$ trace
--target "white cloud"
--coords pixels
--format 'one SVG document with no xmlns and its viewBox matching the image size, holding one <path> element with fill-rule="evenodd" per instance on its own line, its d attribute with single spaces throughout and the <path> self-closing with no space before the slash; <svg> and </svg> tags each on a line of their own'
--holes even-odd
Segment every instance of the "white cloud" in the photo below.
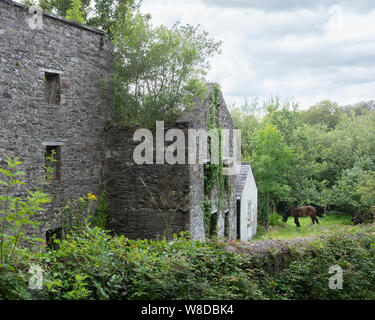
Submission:
<svg viewBox="0 0 375 320">
<path fill-rule="evenodd" d="M 331 1 L 327 0 L 311 1 L 290 0 L 286 1 L 240 0 L 232 1 L 210 0 L 143 0 L 142 11 L 151 13 L 154 25 L 163 24 L 171 26 L 177 21 L 186 24 L 200 24 L 202 29 L 207 31 L 217 40 L 223 40 L 222 54 L 212 59 L 209 80 L 220 83 L 228 105 L 235 103 L 240 104 L 244 98 L 251 100 L 256 97 L 266 99 L 271 95 L 278 95 L 282 97 L 293 97 L 305 108 L 323 99 L 331 99 L 343 104 L 353 103 L 364 100 L 374 99 L 375 83 L 373 77 L 375 69 L 375 4 L 371 1 L 359 0 L 355 1 Z"/>
</svg>

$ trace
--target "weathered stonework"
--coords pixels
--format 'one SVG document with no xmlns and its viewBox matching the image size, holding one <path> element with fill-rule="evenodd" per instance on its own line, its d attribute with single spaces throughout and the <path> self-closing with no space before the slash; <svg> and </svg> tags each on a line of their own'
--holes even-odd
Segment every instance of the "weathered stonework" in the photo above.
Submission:
<svg viewBox="0 0 375 320">
<path fill-rule="evenodd" d="M 202 206 L 204 201 L 204 164 L 160 164 L 136 165 L 133 160 L 133 150 L 140 143 L 132 141 L 136 127 L 112 124 L 113 112 L 110 85 L 113 69 L 112 49 L 103 32 L 47 13 L 42 14 L 42 29 L 32 28 L 29 21 L 33 13 L 25 6 L 9 0 L 0 0 L 0 155 L 4 154 L 10 157 L 19 157 L 23 164 L 21 169 L 27 173 L 26 178 L 32 184 L 45 175 L 44 168 L 46 154 L 57 148 L 60 159 L 57 180 L 52 180 L 47 190 L 54 198 L 46 213 L 39 218 L 41 225 L 40 236 L 44 237 L 47 230 L 60 227 L 59 221 L 52 225 L 55 210 L 63 207 L 68 200 L 76 199 L 89 192 L 98 195 L 105 190 L 108 196 L 109 227 L 116 233 L 123 234 L 129 238 L 156 238 L 189 230 L 192 240 L 205 238 Z M 230 196 L 226 192 L 220 195 L 217 187 L 212 190 L 209 196 L 213 204 L 213 212 L 218 210 L 218 201 L 221 196 L 224 207 L 217 220 L 217 236 L 237 238 L 236 176 L 229 176 Z M 183 115 L 176 123 L 176 127 L 184 130 L 193 129 L 207 129 L 210 112 L 210 96 L 215 90 L 211 83 L 203 100 L 197 101 L 196 108 L 191 112 Z M 228 128 L 232 132 L 235 127 L 220 91 L 215 116 L 217 128 Z M 232 142 L 230 138 L 230 156 L 234 156 Z"/>
<path fill-rule="evenodd" d="M 133 142 L 133 134 L 139 128 L 127 126 L 114 125 L 107 131 L 107 150 L 106 189 L 110 205 L 109 210 L 111 221 L 111 229 L 130 238 L 156 238 L 165 235 L 168 230 L 167 235 L 184 231 L 189 231 L 193 240 L 205 238 L 202 206 L 204 199 L 204 164 L 150 164 L 136 165 L 133 160 L 133 150 L 140 142 Z M 214 89 L 213 85 L 209 85 L 205 99 L 198 102 L 196 107 L 191 113 L 186 114 L 177 121 L 176 127 L 185 131 L 185 137 L 187 142 L 187 129 L 208 129 L 207 124 L 209 113 L 209 98 Z M 236 238 L 237 229 L 236 222 L 235 176 L 230 176 L 230 187 L 232 191 L 229 200 L 226 192 L 223 196 L 224 212 L 228 212 L 229 238 Z M 216 114 L 217 127 L 233 130 L 235 126 L 220 92 L 219 103 Z M 217 224 L 218 236 L 224 237 L 224 216 L 219 214 Z M 219 195 L 217 188 L 213 189 L 210 196 L 213 202 L 213 211 L 217 210 Z M 186 141 L 186 153 L 190 152 Z"/>
<path fill-rule="evenodd" d="M 105 157 L 104 148 L 104 128 L 106 120 L 110 119 L 112 113 L 109 86 L 113 67 L 112 50 L 102 31 L 82 26 L 51 14 L 43 14 L 43 29 L 31 29 L 29 22 L 31 15 L 28 7 L 10 1 L 0 0 L 0 154 L 19 158 L 23 162 L 22 169 L 27 173 L 25 178 L 32 182 L 45 175 L 44 171 L 46 146 L 53 145 L 60 147 L 61 155 L 60 180 L 52 181 L 48 191 L 56 198 L 47 213 L 40 218 L 42 225 L 41 234 L 45 235 L 46 221 L 51 221 L 53 208 L 61 207 L 67 200 L 75 199 L 88 192 L 99 194 L 104 189 L 103 166 Z M 46 73 L 57 74 L 60 80 L 60 105 L 50 104 L 45 101 L 45 89 Z"/>
<path fill-rule="evenodd" d="M 185 165 L 153 164 L 136 165 L 133 160 L 133 151 L 138 142 L 133 142 L 133 135 L 137 127 L 122 125 L 114 125 L 107 131 L 107 150 L 106 189 L 109 205 L 110 229 L 119 234 L 123 234 L 130 238 L 155 238 L 180 232 L 186 229 L 187 220 L 189 211 L 189 197 L 190 188 L 188 176 L 188 169 Z"/>
</svg>

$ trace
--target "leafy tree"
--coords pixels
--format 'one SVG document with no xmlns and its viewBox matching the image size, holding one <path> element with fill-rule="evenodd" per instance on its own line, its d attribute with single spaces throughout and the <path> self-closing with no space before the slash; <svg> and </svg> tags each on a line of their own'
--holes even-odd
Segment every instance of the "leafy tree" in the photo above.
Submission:
<svg viewBox="0 0 375 320">
<path fill-rule="evenodd" d="M 358 103 L 354 105 L 350 105 L 342 107 L 343 112 L 350 116 L 360 116 L 368 113 L 369 112 L 374 112 L 375 110 L 375 100 L 370 100 L 372 101 L 362 102 Z"/>
<path fill-rule="evenodd" d="M 80 0 L 82 6 L 79 6 L 78 0 L 24 0 L 23 3 L 27 5 L 33 5 L 38 4 L 43 10 L 48 11 L 75 21 L 105 30 L 111 39 L 111 33 L 110 31 L 114 23 L 119 17 L 124 12 L 130 8 L 135 9 L 140 7 L 140 1 L 136 0 L 97 0 L 93 2 L 93 7 L 91 0 Z"/>
<path fill-rule="evenodd" d="M 326 164 L 320 175 L 321 179 L 327 179 L 329 187 L 333 186 L 336 180 L 340 177 L 342 172 L 353 167 L 356 161 L 358 161 L 362 158 L 375 154 L 375 113 L 369 113 L 369 114 L 356 117 L 352 117 L 345 115 L 341 117 L 339 122 L 334 130 L 329 131 L 321 136 L 321 152 L 320 161 Z"/>
<path fill-rule="evenodd" d="M 91 26 L 97 27 L 107 31 L 109 38 L 112 39 L 112 30 L 117 20 L 125 16 L 125 13 L 129 10 L 135 10 L 139 9 L 141 1 L 139 0 L 96 0 L 94 4 L 94 15 L 88 19 L 87 24 Z"/>
<path fill-rule="evenodd" d="M 45 0 L 39 0 L 38 4 L 43 10 L 48 12 L 52 12 L 54 8 L 54 4 L 53 1 Z M 27 1 L 31 1 L 29 0 L 27 0 L 23 2 L 27 5 L 31 5 L 26 3 Z"/>
<path fill-rule="evenodd" d="M 79 20 L 71 19 L 73 20 L 82 23 L 86 21 L 87 17 L 90 12 L 90 4 L 91 0 L 81 0 L 81 7 L 77 0 L 39 0 L 39 5 L 43 10 L 53 12 L 63 17 L 67 17 L 69 11 L 73 10 L 76 11 L 78 6 L 80 12 L 79 16 Z"/>
<path fill-rule="evenodd" d="M 365 207 L 365 210 L 369 210 L 374 195 L 372 191 L 373 180 L 375 169 L 375 161 L 374 157 L 366 157 L 368 158 L 363 158 L 357 161 L 352 168 L 344 170 L 332 189 L 332 197 L 331 202 L 337 206 L 340 210 L 348 212 L 354 213 L 359 206 Z"/>
<path fill-rule="evenodd" d="M 81 11 L 82 4 L 80 0 L 72 0 L 72 4 L 71 8 L 66 11 L 66 18 L 73 21 L 80 23 L 84 23 L 85 19 L 84 20 L 84 15 L 83 11 Z"/>
<path fill-rule="evenodd" d="M 259 175 L 259 169 L 264 169 L 261 164 L 254 162 L 254 158 L 249 156 L 254 154 L 260 142 L 257 138 L 259 131 L 270 125 L 277 129 L 284 144 L 294 151 L 288 166 L 283 172 L 283 184 L 288 185 L 289 191 L 280 198 L 283 202 L 280 207 L 311 204 L 331 207 L 341 211 L 355 213 L 359 206 L 368 212 L 372 197 L 366 199 L 366 195 L 371 194 L 372 174 L 375 170 L 374 164 L 375 144 L 375 114 L 372 101 L 342 108 L 332 101 L 323 101 L 305 111 L 300 112 L 297 105 L 289 101 L 282 102 L 278 97 L 273 97 L 261 106 L 255 102 L 232 110 L 232 115 L 237 127 L 242 130 L 242 155 L 245 160 L 251 160 L 253 167 L 258 166 L 254 173 L 258 186 L 268 180 Z M 259 208 L 260 212 L 266 212 L 272 199 L 268 194 L 263 192 L 261 186 L 260 191 Z M 277 185 L 279 177 L 275 175 L 268 178 Z"/>
<path fill-rule="evenodd" d="M 241 148 L 242 156 L 245 161 L 249 159 L 251 154 L 254 150 L 254 137 L 255 131 L 260 127 L 260 123 L 255 115 L 249 113 L 249 106 L 246 100 L 243 106 L 235 108 L 231 110 L 231 115 L 234 122 L 237 128 L 241 130 Z"/>
<path fill-rule="evenodd" d="M 322 155 L 322 140 L 324 140 L 325 132 L 321 127 L 321 125 L 313 126 L 313 127 L 300 123 L 298 127 L 292 131 L 291 140 L 289 146 L 295 150 L 295 156 L 291 165 L 293 168 L 288 175 L 288 183 L 292 189 L 291 195 L 289 201 L 294 204 L 302 205 L 313 204 L 325 206 L 327 204 L 327 200 L 325 196 L 327 181 L 324 176 L 321 176 L 321 172 L 326 169 L 326 163 L 321 159 Z"/>
<path fill-rule="evenodd" d="M 208 37 L 208 33 L 199 31 L 197 27 L 188 25 L 182 26 L 176 23 L 171 29 L 164 26 L 154 27 L 150 24 L 150 17 L 139 13 L 133 14 L 130 10 L 125 13 L 124 19 L 118 19 L 113 29 L 115 51 L 114 96 L 116 115 L 116 120 L 129 123 L 137 123 L 149 127 L 155 126 L 155 120 L 163 120 L 170 124 L 186 109 L 196 96 L 202 93 L 204 77 L 209 67 L 207 59 L 214 54 L 219 52 L 220 43 Z"/>
<path fill-rule="evenodd" d="M 375 204 L 375 173 L 374 171 L 370 171 L 365 174 L 365 175 L 359 185 L 357 191 L 360 197 L 360 199 L 361 203 L 362 203 L 368 207 L 374 206 Z"/>
<path fill-rule="evenodd" d="M 303 122 L 309 125 L 315 125 L 320 123 L 327 125 L 328 130 L 334 129 L 339 121 L 340 113 L 341 113 L 338 104 L 329 100 L 324 100 L 315 105 L 311 107 L 306 111 L 302 111 L 300 115 Z"/>
<path fill-rule="evenodd" d="M 262 215 L 266 225 L 268 227 L 269 211 L 269 204 L 272 202 L 273 212 L 277 212 L 277 204 L 280 199 L 287 198 L 291 189 L 290 188 L 287 183 L 286 177 L 287 173 L 290 169 L 290 164 L 294 157 L 294 153 L 292 149 L 286 145 L 279 131 L 273 126 L 267 123 L 264 128 L 258 130 L 255 136 L 255 152 L 252 154 L 251 159 L 253 170 L 257 183 L 259 191 L 263 194 L 265 203 L 265 211 Z"/>
</svg>

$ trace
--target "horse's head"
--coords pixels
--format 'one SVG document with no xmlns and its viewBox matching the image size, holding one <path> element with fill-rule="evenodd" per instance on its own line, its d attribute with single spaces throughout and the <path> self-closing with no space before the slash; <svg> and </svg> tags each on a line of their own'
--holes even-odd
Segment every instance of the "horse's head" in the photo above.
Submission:
<svg viewBox="0 0 375 320">
<path fill-rule="evenodd" d="M 290 214 L 292 208 L 290 208 L 286 210 L 283 214 L 283 221 L 286 222 L 287 222 L 287 220 Z"/>
</svg>

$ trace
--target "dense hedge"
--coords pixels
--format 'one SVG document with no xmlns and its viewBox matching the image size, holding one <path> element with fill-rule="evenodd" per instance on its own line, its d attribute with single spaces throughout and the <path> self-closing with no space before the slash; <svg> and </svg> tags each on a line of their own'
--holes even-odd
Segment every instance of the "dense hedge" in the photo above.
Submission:
<svg viewBox="0 0 375 320">
<path fill-rule="evenodd" d="M 337 234 L 318 239 L 307 246 L 300 246 L 290 249 L 288 262 L 282 270 L 276 273 L 270 271 L 278 258 L 277 252 L 272 251 L 266 252 L 261 256 L 255 255 L 239 254 L 226 250 L 226 244 L 220 241 L 192 242 L 185 233 L 171 241 L 137 241 L 129 240 L 124 237 L 112 237 L 100 228 L 86 228 L 83 232 L 70 236 L 61 242 L 58 250 L 41 253 L 21 252 L 23 261 L 11 266 L 0 266 L 0 298 L 5 299 L 367 299 L 374 298 L 375 270 L 375 233 L 370 232 L 348 236 Z M 30 275 L 28 271 L 30 262 L 39 264 L 44 271 L 44 290 L 35 291 L 26 289 Z M 342 290 L 331 290 L 328 286 L 328 267 L 339 264 L 344 270 L 344 282 Z"/>
<path fill-rule="evenodd" d="M 327 299 L 375 299 L 375 233 L 363 234 L 345 234 L 341 233 L 319 238 L 304 246 L 290 247 L 288 251 L 288 265 L 277 273 L 267 272 L 279 257 L 276 252 L 270 252 L 262 255 L 262 259 L 254 257 L 252 261 L 254 268 L 254 279 L 263 295 L 270 299 L 304 299 L 308 300 Z M 343 271 L 343 289 L 330 290 L 328 283 L 330 277 L 335 274 L 329 274 L 330 266 L 339 265 Z"/>
</svg>

